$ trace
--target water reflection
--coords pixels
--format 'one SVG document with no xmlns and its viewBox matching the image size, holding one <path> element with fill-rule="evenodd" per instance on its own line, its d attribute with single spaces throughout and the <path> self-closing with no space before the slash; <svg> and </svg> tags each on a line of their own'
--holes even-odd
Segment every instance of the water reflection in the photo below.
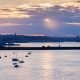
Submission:
<svg viewBox="0 0 80 80">
<path fill-rule="evenodd" d="M 41 62 L 40 66 L 42 70 L 41 71 L 42 75 L 41 76 L 43 77 L 42 80 L 49 80 L 53 79 L 53 72 L 55 65 L 54 61 L 55 63 L 55 54 L 53 54 L 49 51 L 43 51 L 41 55 Z M 54 65 L 53 66 L 53 64 L 54 64 Z"/>
<path fill-rule="evenodd" d="M 48 46 L 52 46 L 50 47 L 54 46 L 52 47 L 59 46 L 59 42 L 49 42 L 51 43 L 47 42 L 49 43 L 42 42 L 44 43 L 40 42 L 42 43 L 20 43 L 20 45 L 18 46 L 13 45 L 16 47 L 37 47 Z M 61 41 L 60 46 L 72 47 L 72 46 L 76 47 L 80 47 L 80 42 L 62 42 Z M 13 47 L 13 46 L 12 45 L 12 47 Z"/>
<path fill-rule="evenodd" d="M 47 51 L 43 51 L 41 55 L 41 68 L 46 70 L 49 69 L 53 69 L 53 65 L 50 64 L 54 64 L 55 58 L 55 53 L 54 55 L 50 53 L 52 52 Z"/>
<path fill-rule="evenodd" d="M 18 54 L 18 58 L 19 58 L 25 61 L 25 63 L 20 65 L 22 66 L 19 68 L 14 68 L 12 64 L 12 60 L 11 62 L 12 57 L 14 57 L 14 56 L 13 52 L 15 51 L 0 51 L 0 55 L 2 58 L 0 60 L 0 80 L 80 80 L 80 51 L 54 51 L 31 51 L 32 53 L 31 56 L 30 56 L 26 58 L 25 55 L 29 52 L 31 52 L 29 51 L 25 51 L 27 50 L 23 51 L 16 51 Z M 7 55 L 7 57 L 6 58 L 3 56 Z"/>
</svg>

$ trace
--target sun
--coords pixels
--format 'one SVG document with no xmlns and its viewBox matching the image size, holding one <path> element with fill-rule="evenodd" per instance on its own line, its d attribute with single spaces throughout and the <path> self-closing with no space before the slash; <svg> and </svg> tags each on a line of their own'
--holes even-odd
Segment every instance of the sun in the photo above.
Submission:
<svg viewBox="0 0 80 80">
<path fill-rule="evenodd" d="M 50 22 L 51 20 L 47 18 L 43 20 L 46 22 Z"/>
<path fill-rule="evenodd" d="M 44 26 L 49 29 L 55 29 L 57 27 L 58 23 L 56 20 L 49 18 L 45 18 L 44 21 Z"/>
</svg>

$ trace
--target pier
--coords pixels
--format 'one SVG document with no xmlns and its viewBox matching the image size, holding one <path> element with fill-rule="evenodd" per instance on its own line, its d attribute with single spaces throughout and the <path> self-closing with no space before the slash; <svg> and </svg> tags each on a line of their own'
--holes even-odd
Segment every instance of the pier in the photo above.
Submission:
<svg viewBox="0 0 80 80">
<path fill-rule="evenodd" d="M 80 47 L 62 47 L 58 46 L 60 47 L 0 47 L 0 50 L 80 50 Z"/>
</svg>

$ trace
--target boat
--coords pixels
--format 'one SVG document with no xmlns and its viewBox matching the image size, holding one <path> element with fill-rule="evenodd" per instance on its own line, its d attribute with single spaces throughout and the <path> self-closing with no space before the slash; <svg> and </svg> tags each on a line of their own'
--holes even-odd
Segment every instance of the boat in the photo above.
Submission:
<svg viewBox="0 0 80 80">
<path fill-rule="evenodd" d="M 3 57 L 8 57 L 6 55 Z"/>
<path fill-rule="evenodd" d="M 19 61 L 19 59 L 17 57 L 17 53 L 14 52 L 13 54 L 15 54 L 15 58 L 12 58 L 12 61 Z"/>
<path fill-rule="evenodd" d="M 13 65 L 17 65 L 17 63 L 13 63 Z"/>
<path fill-rule="evenodd" d="M 1 55 L 0 58 L 1 60 Z"/>
<path fill-rule="evenodd" d="M 20 60 L 16 58 L 12 58 L 12 61 L 18 61 Z"/>
<path fill-rule="evenodd" d="M 17 64 L 13 66 L 17 68 L 19 67 L 21 67 Z"/>
<path fill-rule="evenodd" d="M 25 57 L 29 57 L 27 54 Z"/>
<path fill-rule="evenodd" d="M 19 63 L 24 63 L 24 61 L 19 61 Z"/>
<path fill-rule="evenodd" d="M 30 55 L 32 53 L 30 52 L 27 54 Z"/>
<path fill-rule="evenodd" d="M 45 48 L 45 46 L 42 46 L 42 48 Z"/>
</svg>

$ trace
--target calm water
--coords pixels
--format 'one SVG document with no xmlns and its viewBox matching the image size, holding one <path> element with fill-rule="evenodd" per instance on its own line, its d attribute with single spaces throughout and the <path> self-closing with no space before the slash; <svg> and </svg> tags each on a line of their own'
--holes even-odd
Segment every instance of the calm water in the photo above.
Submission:
<svg viewBox="0 0 80 80">
<path fill-rule="evenodd" d="M 80 80 L 80 50 L 75 50 L 71 51 L 73 50 L 69 51 L 71 50 L 67 51 L 66 50 L 64 51 L 65 50 L 57 51 L 46 51 L 48 50 L 42 51 L 31 51 L 33 53 L 28 57 L 25 57 L 25 55 L 29 52 L 31 52 L 29 51 L 14 51 L 10 50 L 12 51 L 0 51 L 0 56 L 2 56 L 2 58 L 0 60 L 0 80 Z M 18 57 L 20 60 L 24 60 L 26 62 L 22 64 L 19 65 L 22 66 L 18 68 L 14 68 L 12 61 L 12 57 L 13 58 L 17 55 L 12 53 L 15 52 L 16 52 Z M 6 55 L 7 55 L 7 57 L 3 57 Z"/>
<path fill-rule="evenodd" d="M 46 46 L 44 47 L 51 46 L 59 46 L 59 43 L 57 42 L 53 43 L 20 43 L 19 47 L 39 47 Z M 74 46 L 79 47 L 80 46 L 80 42 L 61 42 L 60 45 L 63 46 L 70 47 Z M 17 45 L 16 47 L 18 47 Z"/>
</svg>

